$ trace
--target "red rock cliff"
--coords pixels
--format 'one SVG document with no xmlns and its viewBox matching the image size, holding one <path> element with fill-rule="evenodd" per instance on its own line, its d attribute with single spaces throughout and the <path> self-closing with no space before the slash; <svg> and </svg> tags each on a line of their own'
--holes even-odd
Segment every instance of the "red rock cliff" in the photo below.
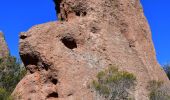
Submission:
<svg viewBox="0 0 170 100">
<path fill-rule="evenodd" d="M 60 21 L 46 23 L 32 27 L 28 32 L 21 33 L 20 40 L 20 55 L 28 71 L 28 75 L 19 83 L 14 92 L 14 93 L 19 95 L 20 99 L 25 100 L 98 100 L 88 87 L 91 81 L 96 75 L 100 71 L 104 69 L 111 64 L 116 64 L 120 70 L 124 70 L 133 73 L 137 78 L 137 84 L 134 95 L 136 100 L 148 100 L 148 92 L 146 88 L 149 81 L 154 80 L 161 80 L 168 83 L 168 79 L 158 63 L 156 59 L 154 47 L 152 42 L 151 33 L 147 21 L 145 17 L 139 0 L 60 0 L 56 1 L 55 0 L 57 13 Z"/>
</svg>

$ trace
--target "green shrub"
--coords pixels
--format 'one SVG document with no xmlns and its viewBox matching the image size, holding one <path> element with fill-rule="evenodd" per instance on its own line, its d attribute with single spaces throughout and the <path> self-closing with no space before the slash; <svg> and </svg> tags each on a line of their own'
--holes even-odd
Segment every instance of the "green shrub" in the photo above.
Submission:
<svg viewBox="0 0 170 100">
<path fill-rule="evenodd" d="M 0 100 L 11 100 L 12 98 L 11 99 L 10 95 L 16 86 L 17 84 L 23 77 L 26 73 L 26 70 L 20 66 L 20 64 L 16 59 L 15 57 L 9 56 L 8 57 L 2 58 L 0 58 L 0 80 L 1 78 L 0 83 Z"/>
<path fill-rule="evenodd" d="M 149 96 L 150 100 L 170 100 L 170 95 L 168 94 L 169 88 L 168 89 L 166 85 L 163 85 L 165 84 L 161 81 L 157 81 L 153 80 L 154 81 L 150 81 L 149 84 L 148 88 L 150 91 Z"/>
<path fill-rule="evenodd" d="M 136 78 L 133 74 L 123 71 L 118 71 L 118 68 L 113 66 L 109 66 L 108 69 L 105 70 L 98 73 L 96 77 L 98 79 L 94 80 L 93 80 L 92 84 L 92 88 L 96 90 L 100 95 L 104 97 L 108 100 L 121 100 L 119 99 L 128 100 L 133 99 L 133 98 L 129 93 L 131 90 L 132 92 L 134 88 L 136 84 L 135 85 L 136 79 Z"/>
</svg>

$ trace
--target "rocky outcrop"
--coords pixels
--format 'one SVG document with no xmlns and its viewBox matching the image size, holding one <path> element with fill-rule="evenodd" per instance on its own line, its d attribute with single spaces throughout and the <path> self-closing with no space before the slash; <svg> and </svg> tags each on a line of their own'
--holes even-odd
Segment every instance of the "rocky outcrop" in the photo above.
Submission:
<svg viewBox="0 0 170 100">
<path fill-rule="evenodd" d="M 60 21 L 46 23 L 32 27 L 28 32 L 21 33 L 20 38 L 20 55 L 22 60 L 28 71 L 28 73 L 17 86 L 13 94 L 17 97 L 22 100 L 93 100 L 105 100 L 102 98 L 97 98 L 95 93 L 89 87 L 89 85 L 98 72 L 113 64 L 118 66 L 120 70 L 131 72 L 137 77 L 137 84 L 134 95 L 136 100 L 148 100 L 148 92 L 146 88 L 150 80 L 159 80 L 167 83 L 168 79 L 158 63 L 156 59 L 154 47 L 152 41 L 150 29 L 143 13 L 139 0 L 54 0 L 56 4 L 56 8 Z"/>
<path fill-rule="evenodd" d="M 9 51 L 6 43 L 2 32 L 0 32 L 0 58 L 1 58 L 5 57 L 9 55 Z"/>
</svg>

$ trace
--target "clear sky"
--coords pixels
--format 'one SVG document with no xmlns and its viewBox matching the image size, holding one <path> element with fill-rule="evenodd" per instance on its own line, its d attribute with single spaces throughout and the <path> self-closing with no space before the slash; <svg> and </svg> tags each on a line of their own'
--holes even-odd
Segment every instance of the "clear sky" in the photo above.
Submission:
<svg viewBox="0 0 170 100">
<path fill-rule="evenodd" d="M 54 7 L 52 0 L 0 0 L 0 30 L 4 32 L 6 40 L 8 44 L 11 54 L 19 58 L 18 49 L 19 33 L 27 30 L 34 25 L 43 23 L 56 20 L 56 17 Z M 157 57 L 157 58 L 161 65 L 167 62 L 170 61 L 170 12 L 170 8 L 169 3 L 170 5 L 170 0 L 141 0 L 143 8 L 144 8 L 145 14 L 151 27 L 154 44 L 156 49 Z"/>
</svg>

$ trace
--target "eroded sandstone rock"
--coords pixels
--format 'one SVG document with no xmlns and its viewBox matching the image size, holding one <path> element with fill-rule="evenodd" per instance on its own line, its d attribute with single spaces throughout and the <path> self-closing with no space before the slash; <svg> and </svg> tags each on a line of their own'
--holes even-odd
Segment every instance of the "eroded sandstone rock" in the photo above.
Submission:
<svg viewBox="0 0 170 100">
<path fill-rule="evenodd" d="M 168 79 L 158 63 L 157 62 L 151 37 L 151 33 L 140 4 L 139 0 L 58 0 L 54 0 L 56 4 L 56 8 L 60 21 L 46 23 L 32 27 L 28 32 L 21 33 L 20 38 L 20 55 L 29 73 L 18 85 L 13 93 L 18 99 L 25 100 L 96 100 L 104 100 L 104 98 L 98 98 L 95 93 L 89 87 L 90 82 L 95 78 L 97 73 L 102 70 L 113 64 L 119 66 L 119 70 L 124 70 L 133 73 L 137 78 L 137 84 L 134 95 L 136 100 L 148 100 L 148 92 L 146 88 L 150 80 L 160 80 L 166 83 Z"/>
<path fill-rule="evenodd" d="M 5 41 L 4 36 L 2 32 L 0 32 L 0 58 L 1 58 L 5 57 L 9 55 L 9 51 L 7 45 Z"/>
</svg>

